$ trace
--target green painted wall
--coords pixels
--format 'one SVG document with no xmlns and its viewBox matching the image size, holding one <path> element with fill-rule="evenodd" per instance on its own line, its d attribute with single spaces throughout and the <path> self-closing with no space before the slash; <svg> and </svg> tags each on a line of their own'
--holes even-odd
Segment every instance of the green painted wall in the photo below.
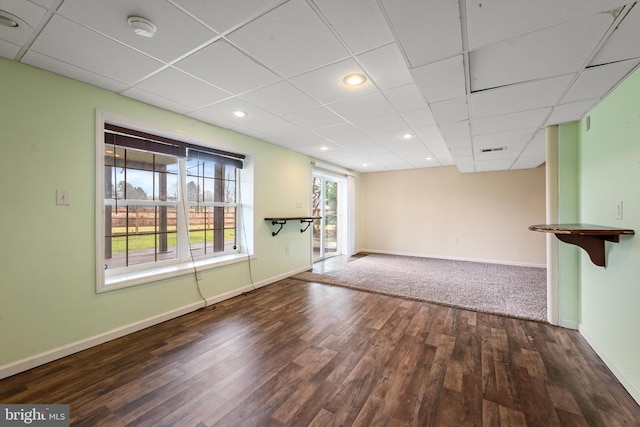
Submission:
<svg viewBox="0 0 640 427">
<path fill-rule="evenodd" d="M 256 258 L 250 263 L 254 283 L 264 282 L 310 265 L 310 233 L 301 234 L 298 228 L 289 225 L 276 237 L 271 237 L 271 225 L 264 222 L 263 217 L 282 215 L 308 215 L 311 210 L 311 167 L 309 158 L 282 148 L 148 105 L 78 82 L 11 61 L 0 59 L 0 198 L 2 205 L 0 215 L 0 367 L 199 302 L 194 274 L 100 294 L 95 291 L 95 134 L 96 109 L 104 110 L 140 121 L 200 136 L 206 140 L 223 141 L 225 145 L 253 153 L 254 169 Z M 247 261 L 203 272 L 202 291 L 207 299 L 237 290 L 251 284 Z M 71 206 L 56 206 L 56 189 L 69 189 L 71 194 Z M 302 208 L 296 208 L 296 201 L 302 201 Z"/>
<path fill-rule="evenodd" d="M 621 237 L 620 243 L 607 243 L 607 269 L 593 265 L 584 253 L 580 251 L 580 330 L 638 402 L 640 402 L 640 189 L 640 71 L 636 71 L 590 113 L 590 130 L 584 131 L 584 120 L 580 127 L 579 166 L 580 221 L 587 223 L 634 229 L 636 236 Z M 623 201 L 623 220 L 616 219 L 616 203 Z"/>
</svg>

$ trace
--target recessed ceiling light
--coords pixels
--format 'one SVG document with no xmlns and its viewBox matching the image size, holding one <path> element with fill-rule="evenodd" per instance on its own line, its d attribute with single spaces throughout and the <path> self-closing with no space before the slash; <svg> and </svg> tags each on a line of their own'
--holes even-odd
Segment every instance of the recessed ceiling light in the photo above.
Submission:
<svg viewBox="0 0 640 427">
<path fill-rule="evenodd" d="M 429 161 L 432 160 L 432 157 L 426 157 L 425 159 Z"/>
<path fill-rule="evenodd" d="M 147 19 L 142 17 L 136 16 L 130 16 L 127 21 L 133 29 L 135 34 L 141 36 L 149 38 L 153 36 L 157 30 L 157 28 L 154 23 Z"/>
<path fill-rule="evenodd" d="M 363 167 L 367 167 L 369 165 L 367 163 L 363 163 L 362 165 Z"/>
<path fill-rule="evenodd" d="M 406 133 L 402 135 L 402 138 L 405 139 L 410 139 L 414 137 L 414 135 L 410 133 Z"/>
<path fill-rule="evenodd" d="M 348 75 L 343 78 L 343 82 L 348 85 L 351 86 L 358 86 L 364 84 L 367 80 L 366 76 L 362 74 L 357 73 L 353 73 Z"/>
<path fill-rule="evenodd" d="M 243 118 L 247 116 L 248 114 L 247 112 L 240 110 L 234 110 L 232 114 L 237 117 L 239 118 Z"/>
<path fill-rule="evenodd" d="M 15 28 L 19 26 L 20 19 L 9 13 L 5 11 L 1 10 L 0 11 L 0 25 L 12 28 Z"/>
<path fill-rule="evenodd" d="M 321 146 L 320 149 L 322 151 L 327 151 L 328 149 L 328 147 L 326 146 Z"/>
</svg>

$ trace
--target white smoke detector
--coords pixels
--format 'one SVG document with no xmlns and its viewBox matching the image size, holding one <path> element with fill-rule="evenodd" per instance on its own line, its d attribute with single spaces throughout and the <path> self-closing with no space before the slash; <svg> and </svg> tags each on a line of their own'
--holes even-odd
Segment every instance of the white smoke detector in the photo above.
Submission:
<svg viewBox="0 0 640 427">
<path fill-rule="evenodd" d="M 154 35 L 157 29 L 154 23 L 147 19 L 142 17 L 134 16 L 130 16 L 127 21 L 129 25 L 133 28 L 135 34 L 141 36 L 150 38 Z"/>
</svg>

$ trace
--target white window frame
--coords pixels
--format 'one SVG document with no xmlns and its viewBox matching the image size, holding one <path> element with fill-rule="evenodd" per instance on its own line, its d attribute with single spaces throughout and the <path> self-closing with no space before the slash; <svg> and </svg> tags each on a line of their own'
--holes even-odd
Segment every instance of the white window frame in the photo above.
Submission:
<svg viewBox="0 0 640 427">
<path fill-rule="evenodd" d="M 196 258 L 190 257 L 186 224 L 187 220 L 183 206 L 188 209 L 191 204 L 182 197 L 180 202 L 142 201 L 118 201 L 118 206 L 131 205 L 177 205 L 178 229 L 184 228 L 183 232 L 178 231 L 178 245 L 180 252 L 177 259 L 161 261 L 118 268 L 111 271 L 105 270 L 105 205 L 104 166 L 105 147 L 104 128 L 107 123 L 208 147 L 214 147 L 239 153 L 237 147 L 227 147 L 218 141 L 207 141 L 201 137 L 174 132 L 152 124 L 144 123 L 105 111 L 97 110 L 96 117 L 96 292 L 100 293 L 188 274 L 194 274 L 200 271 L 245 261 L 254 257 L 255 230 L 253 216 L 253 167 L 251 154 L 244 152 L 245 157 L 243 170 L 237 170 L 236 179 L 236 250 L 232 253 L 214 253 Z M 185 176 L 186 163 L 185 159 L 180 159 L 179 187 L 182 194 L 186 194 L 186 182 L 180 178 Z M 200 203 L 207 206 L 214 203 Z"/>
</svg>

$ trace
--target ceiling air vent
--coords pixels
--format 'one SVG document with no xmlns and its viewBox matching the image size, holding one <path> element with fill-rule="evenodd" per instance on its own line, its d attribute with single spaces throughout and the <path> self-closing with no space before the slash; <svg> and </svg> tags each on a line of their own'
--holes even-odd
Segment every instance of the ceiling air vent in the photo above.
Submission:
<svg viewBox="0 0 640 427">
<path fill-rule="evenodd" d="M 504 151 L 507 148 L 505 147 L 495 147 L 491 148 L 484 148 L 479 151 L 482 153 L 488 153 Z"/>
</svg>

